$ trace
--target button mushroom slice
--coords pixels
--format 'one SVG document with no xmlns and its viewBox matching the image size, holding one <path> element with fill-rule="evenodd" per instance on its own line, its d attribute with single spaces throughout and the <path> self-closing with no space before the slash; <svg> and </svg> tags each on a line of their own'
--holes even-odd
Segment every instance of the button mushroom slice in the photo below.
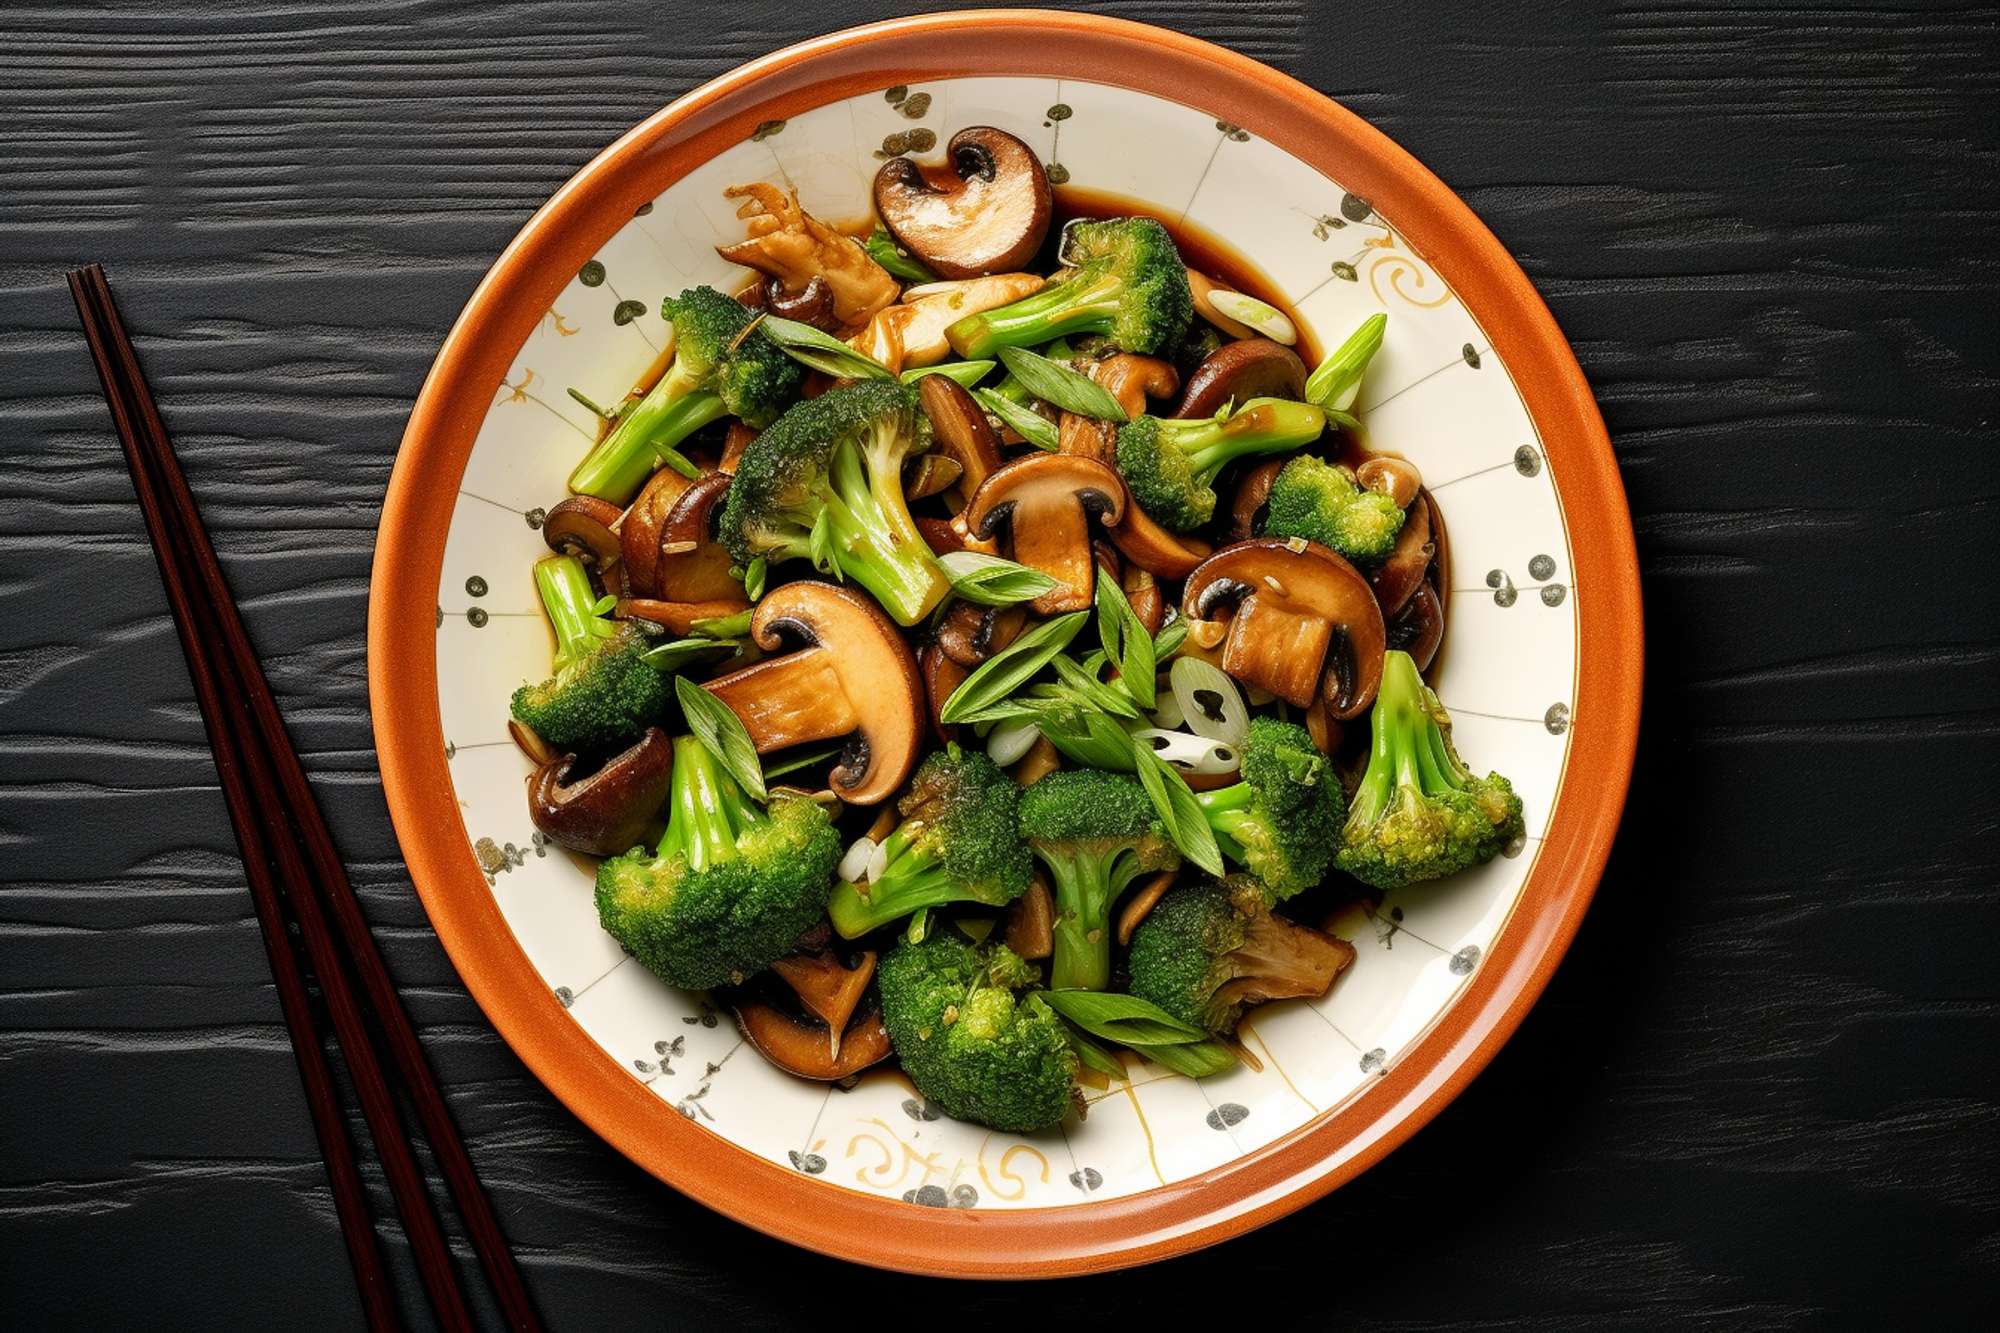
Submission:
<svg viewBox="0 0 2000 1333">
<path fill-rule="evenodd" d="M 828 1033 L 818 1024 L 807 1023 L 762 1000 L 740 999 L 732 1007 L 745 1039 L 775 1066 L 804 1079 L 834 1081 L 848 1077 L 888 1057 L 892 1048 L 878 1013 L 872 1011 L 859 1018 L 839 1037 L 837 1049 L 830 1051 Z"/>
<path fill-rule="evenodd" d="M 1231 541 L 1244 541 L 1255 535 L 1271 489 L 1278 474 L 1289 460 L 1285 458 L 1268 458 L 1257 463 L 1243 472 L 1233 491 L 1229 511 L 1229 536 Z"/>
<path fill-rule="evenodd" d="M 969 126 L 955 133 L 946 145 L 946 162 L 958 183 L 940 187 L 907 156 L 890 157 L 879 170 L 872 187 L 877 214 L 897 243 L 943 278 L 964 278 L 1022 268 L 1035 258 L 1047 233 L 1052 207 L 1052 190 L 1037 154 L 1015 136 L 989 126 Z"/>
<path fill-rule="evenodd" d="M 1062 766 L 1060 754 L 1046 736 L 1038 736 L 1026 755 L 1009 769 L 1009 774 L 1019 786 L 1026 787 Z"/>
<path fill-rule="evenodd" d="M 672 743 L 659 728 L 650 728 L 638 742 L 607 761 L 589 776 L 569 781 L 578 759 L 573 753 L 556 757 L 539 767 L 526 781 L 530 819 L 539 831 L 566 848 L 591 856 L 615 856 L 642 842 L 656 823 L 669 794 L 672 766 Z"/>
<path fill-rule="evenodd" d="M 842 326 L 857 327 L 898 298 L 899 284 L 869 256 L 860 244 L 803 211 L 795 193 L 765 182 L 754 182 L 726 188 L 724 198 L 744 200 L 736 215 L 746 220 L 748 236 L 743 242 L 716 248 L 724 259 L 750 267 L 777 280 L 786 293 L 802 294 L 816 276 L 823 279 L 832 292 L 835 313 Z"/>
<path fill-rule="evenodd" d="M 768 279 L 765 285 L 763 308 L 772 314 L 832 333 L 841 327 L 832 290 L 824 276 L 815 274 L 798 292 L 789 292 L 778 278 Z"/>
<path fill-rule="evenodd" d="M 941 493 L 960 481 L 963 471 L 959 463 L 949 455 L 941 452 L 927 452 L 914 459 L 904 473 L 903 489 L 906 500 L 913 501 L 928 498 Z"/>
<path fill-rule="evenodd" d="M 1376 455 L 1369 458 L 1355 469 L 1355 480 L 1365 489 L 1388 495 L 1399 508 L 1408 509 L 1417 498 L 1422 488 L 1421 474 L 1415 465 L 1402 458 L 1388 455 Z"/>
<path fill-rule="evenodd" d="M 919 533 L 935 555 L 942 555 L 967 548 L 963 533 L 952 520 L 929 516 L 915 516 L 914 521 Z"/>
<path fill-rule="evenodd" d="M 1412 504 L 1390 554 L 1368 577 L 1384 615 L 1393 616 L 1400 612 L 1422 582 L 1435 554 L 1435 547 L 1432 541 L 1428 507 Z"/>
<path fill-rule="evenodd" d="M 913 654 L 897 628 L 870 598 L 847 587 L 801 580 L 768 592 L 751 618 L 751 639 L 761 650 L 777 654 L 790 635 L 805 645 L 707 683 L 707 689 L 738 714 L 759 754 L 841 737 L 850 740 L 828 776 L 831 789 L 848 805 L 874 806 L 892 795 L 914 768 L 925 727 L 924 691 Z"/>
<path fill-rule="evenodd" d="M 1232 401 L 1241 404 L 1258 397 L 1302 400 L 1308 372 L 1300 357 L 1289 348 L 1263 338 L 1250 338 L 1226 343 L 1208 356 L 1189 376 L 1173 415 L 1178 418 L 1210 418 Z"/>
<path fill-rule="evenodd" d="M 1441 603 L 1435 588 L 1427 581 L 1423 581 L 1400 612 L 1386 623 L 1387 646 L 1409 653 L 1419 672 L 1427 671 L 1442 642 L 1445 622 Z"/>
<path fill-rule="evenodd" d="M 1149 399 L 1166 399 L 1179 389 L 1179 375 L 1171 363 L 1158 358 L 1119 352 L 1089 365 L 1084 373 L 1108 391 L 1130 419 L 1146 413 Z M 1058 451 L 1082 455 L 1110 465 L 1115 461 L 1117 424 L 1065 411 L 1058 419 Z"/>
<path fill-rule="evenodd" d="M 932 733 L 941 744 L 948 744 L 956 733 L 956 727 L 942 722 L 941 713 L 944 704 L 969 674 L 969 669 L 949 656 L 937 643 L 924 646 L 918 655 L 919 673 L 922 679 Z"/>
<path fill-rule="evenodd" d="M 948 612 L 938 628 L 937 644 L 948 657 L 967 668 L 976 667 L 1013 642 L 1026 625 L 1027 611 L 1020 605 L 993 608 L 959 601 Z"/>
<path fill-rule="evenodd" d="M 1427 489 L 1421 492 L 1421 499 L 1430 528 L 1434 554 L 1426 575 L 1438 596 L 1441 616 L 1448 612 L 1451 586 L 1449 540 L 1441 509 L 1432 494 Z"/>
<path fill-rule="evenodd" d="M 933 452 L 951 457 L 960 467 L 960 494 L 969 497 L 1005 462 L 998 437 L 980 406 L 966 389 L 940 373 L 922 377 L 917 384 L 920 407 L 932 426 Z"/>
<path fill-rule="evenodd" d="M 1160 578 L 1175 580 L 1187 577 L 1214 549 L 1209 543 L 1199 538 L 1171 533 L 1149 517 L 1138 503 L 1127 503 L 1121 522 L 1110 530 L 1111 539 L 1128 561 Z"/>
<path fill-rule="evenodd" d="M 1331 716 L 1344 720 L 1359 716 L 1373 701 L 1381 674 L 1386 635 L 1381 610 L 1366 580 L 1343 558 L 1314 542 L 1263 538 L 1228 546 L 1201 564 L 1186 580 L 1182 609 L 1191 621 L 1228 621 L 1220 666 L 1231 678 L 1268 691 L 1300 709 L 1323 697 Z"/>
<path fill-rule="evenodd" d="M 1028 889 L 1010 905 L 1006 914 L 1003 941 L 1019 958 L 1032 961 L 1051 956 L 1053 949 L 1054 903 L 1044 875 L 1038 869 L 1033 875 Z"/>
<path fill-rule="evenodd" d="M 727 618 L 749 609 L 749 603 L 740 597 L 697 602 L 676 602 L 645 598 L 624 598 L 617 603 L 614 614 L 621 619 L 642 620 L 661 625 L 682 637 L 692 633 L 695 622 Z"/>
<path fill-rule="evenodd" d="M 1152 876 L 1124 901 L 1115 930 L 1116 941 L 1121 946 L 1128 946 L 1134 932 L 1174 882 L 1177 871 L 1163 871 Z"/>
<path fill-rule="evenodd" d="M 617 529 L 621 560 L 625 567 L 628 588 L 632 596 L 653 597 L 659 596 L 654 578 L 659 559 L 663 525 L 674 503 L 693 483 L 675 469 L 663 467 L 656 472 L 625 511 Z"/>
<path fill-rule="evenodd" d="M 872 951 L 863 952 L 852 969 L 843 965 L 828 948 L 815 952 L 794 954 L 774 962 L 771 969 L 790 986 L 803 1006 L 827 1025 L 829 1059 L 837 1059 L 843 1035 L 875 972 L 876 954 Z"/>
<path fill-rule="evenodd" d="M 1122 572 L 1120 586 L 1133 610 L 1149 635 L 1157 635 L 1165 623 L 1166 600 L 1162 589 L 1154 574 L 1132 563 Z"/>
<path fill-rule="evenodd" d="M 674 502 L 660 525 L 654 573 L 655 596 L 666 601 L 691 602 L 735 600 L 743 597 L 742 583 L 730 574 L 731 559 L 725 546 L 716 538 L 717 523 L 731 483 L 731 475 L 720 471 L 707 473 L 689 485 Z"/>
<path fill-rule="evenodd" d="M 1333 755 L 1344 739 L 1345 727 L 1343 723 L 1328 716 L 1324 699 L 1317 701 L 1304 711 L 1306 729 L 1316 748 L 1326 755 Z"/>
<path fill-rule="evenodd" d="M 1004 535 L 1010 559 L 1048 575 L 1058 586 L 1034 599 L 1029 608 L 1037 615 L 1050 616 L 1090 607 L 1094 593 L 1094 563 L 1089 522 L 1094 516 L 1108 526 L 1116 524 L 1126 512 L 1125 490 L 1116 473 L 1103 464 L 1078 456 L 1038 453 L 1021 458 L 993 473 L 971 498 L 961 517 L 972 537 L 990 542 Z"/>
<path fill-rule="evenodd" d="M 1046 280 L 1033 273 L 998 273 L 990 276 L 950 282 L 934 283 L 906 289 L 901 302 L 877 312 L 862 331 L 849 340 L 852 346 L 894 371 L 937 365 L 953 354 L 945 331 L 959 319 L 1009 305 L 1041 289 Z"/>
<path fill-rule="evenodd" d="M 617 505 L 593 496 L 576 495 L 565 499 L 548 510 L 542 522 L 542 538 L 552 551 L 576 557 L 600 571 L 616 563 L 620 556 L 620 539 L 613 527 L 619 523 L 622 512 Z"/>
</svg>

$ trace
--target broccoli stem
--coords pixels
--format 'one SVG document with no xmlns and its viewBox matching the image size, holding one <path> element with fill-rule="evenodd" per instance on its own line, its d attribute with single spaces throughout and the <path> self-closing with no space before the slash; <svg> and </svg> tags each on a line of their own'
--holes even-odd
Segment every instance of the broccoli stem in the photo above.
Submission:
<svg viewBox="0 0 2000 1333">
<path fill-rule="evenodd" d="M 630 502 L 664 460 L 664 454 L 702 427 L 727 414 L 727 406 L 716 393 L 696 388 L 694 377 L 685 374 L 677 362 L 635 406 L 622 416 L 607 436 L 597 444 L 572 473 L 568 485 L 572 493 L 592 495 L 622 505 Z"/>
<path fill-rule="evenodd" d="M 1238 863 L 1243 861 L 1243 834 L 1254 829 L 1262 817 L 1255 811 L 1256 791 L 1248 782 L 1241 782 L 1222 788 L 1195 793 L 1195 798 L 1219 843 L 1219 848 L 1225 857 Z"/>
<path fill-rule="evenodd" d="M 1317 439 L 1325 428 L 1325 412 L 1312 404 L 1261 397 L 1243 405 L 1226 418 L 1182 424 L 1174 422 L 1170 441 L 1188 454 L 1195 473 L 1204 484 L 1232 460 L 1248 455 L 1291 451 Z"/>
<path fill-rule="evenodd" d="M 1371 745 L 1369 761 L 1350 804 L 1349 827 L 1366 827 L 1376 823 L 1402 786 L 1421 791 L 1442 789 L 1426 787 L 1419 756 L 1428 758 L 1430 745 L 1418 728 L 1436 726 L 1425 705 L 1426 690 L 1412 660 L 1406 653 L 1391 651 L 1385 654 L 1383 677 L 1370 715 Z"/>
<path fill-rule="evenodd" d="M 883 878 L 864 887 L 844 881 L 835 885 L 827 907 L 835 931 L 845 939 L 853 939 L 925 908 L 975 900 L 964 887 L 928 857 L 915 856 L 892 862 Z"/>
<path fill-rule="evenodd" d="M 700 870 L 738 857 L 737 834 L 758 821 L 756 812 L 738 786 L 699 738 L 690 735 L 675 738 L 668 828 L 657 850 L 661 857 L 684 854 L 691 869 Z"/>
<path fill-rule="evenodd" d="M 967 359 L 986 359 L 1003 347 L 1031 347 L 1072 335 L 1111 332 L 1125 284 L 1108 263 L 1079 269 L 1073 277 L 1048 286 L 1008 306 L 968 317 L 951 326 L 946 334 L 959 355 Z"/>
<path fill-rule="evenodd" d="M 1054 945 L 1049 984 L 1053 988 L 1104 990 L 1109 986 L 1111 943 L 1110 916 L 1113 904 L 1143 868 L 1139 857 L 1128 847 L 1109 854 L 1085 851 L 1052 857 L 1040 847 L 1036 851 L 1048 867 L 1053 884 L 1056 914 L 1053 932 Z"/>
<path fill-rule="evenodd" d="M 949 592 L 949 585 L 911 516 L 901 489 L 900 469 L 894 460 L 866 461 L 855 445 L 843 442 L 834 452 L 824 490 L 825 506 L 833 537 L 833 556 L 842 573 L 867 589 L 900 625 L 916 624 Z"/>
<path fill-rule="evenodd" d="M 579 560 L 570 556 L 556 556 L 536 562 L 534 573 L 538 593 L 556 636 L 557 645 L 553 660 L 554 670 L 560 672 L 593 653 L 607 635 L 608 625 L 594 610 L 600 598 L 592 587 L 586 570 Z"/>
</svg>

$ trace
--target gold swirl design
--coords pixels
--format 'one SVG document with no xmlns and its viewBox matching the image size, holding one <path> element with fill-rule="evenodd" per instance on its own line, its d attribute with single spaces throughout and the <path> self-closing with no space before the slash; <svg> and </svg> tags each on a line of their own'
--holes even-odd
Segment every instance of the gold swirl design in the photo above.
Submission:
<svg viewBox="0 0 2000 1333">
<path fill-rule="evenodd" d="M 521 367 L 519 383 L 504 378 L 494 405 L 529 403 L 535 404 L 570 428 L 594 443 L 596 438 L 593 434 L 555 408 L 538 394 L 530 391 L 541 377 L 529 367 Z"/>
<path fill-rule="evenodd" d="M 577 327 L 569 323 L 559 311 L 552 307 L 544 315 L 544 322 L 548 324 L 559 337 L 571 337 L 580 331 Z"/>
<path fill-rule="evenodd" d="M 1027 1144 L 1017 1142 L 1000 1155 L 996 1171 L 989 1173 L 986 1163 L 986 1151 L 992 1137 L 990 1133 L 982 1142 L 977 1157 L 977 1170 L 988 1194 L 1005 1201 L 1017 1201 L 1025 1197 L 1028 1189 L 1028 1179 L 1013 1170 L 1012 1165 L 1017 1155 L 1026 1154 L 1039 1168 L 1039 1183 L 1046 1186 L 1050 1180 L 1050 1165 L 1044 1154 Z M 1012 1193 L 1007 1192 L 996 1180 L 996 1174 L 999 1180 L 1013 1186 Z"/>
<path fill-rule="evenodd" d="M 1374 260 L 1367 269 L 1370 288 L 1380 303 L 1387 305 L 1388 301 L 1381 288 L 1386 269 L 1388 289 L 1404 303 L 1420 308 L 1435 308 L 1451 301 L 1453 293 L 1440 279 L 1436 279 L 1414 260 L 1402 254 L 1385 253 Z M 1436 297 L 1427 299 L 1417 294 L 1434 281 L 1439 289 Z M 1405 290 L 1406 279 L 1413 290 Z"/>
<path fill-rule="evenodd" d="M 913 1165 L 923 1169 L 919 1182 L 943 1171 L 936 1153 L 920 1154 L 898 1135 L 894 1127 L 878 1117 L 871 1117 L 866 1123 L 881 1129 L 888 1141 L 867 1130 L 858 1131 L 849 1141 L 843 1158 L 852 1162 L 863 1143 L 881 1153 L 881 1160 L 873 1165 L 863 1165 L 854 1174 L 858 1183 L 884 1189 L 892 1189 L 902 1184 Z M 893 1167 L 893 1179 L 889 1174 Z"/>
</svg>

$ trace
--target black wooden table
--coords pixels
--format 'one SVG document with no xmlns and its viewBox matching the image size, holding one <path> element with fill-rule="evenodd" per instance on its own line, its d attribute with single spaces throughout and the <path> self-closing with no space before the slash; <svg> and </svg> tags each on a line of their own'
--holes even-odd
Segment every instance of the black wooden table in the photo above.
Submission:
<svg viewBox="0 0 2000 1333">
<path fill-rule="evenodd" d="M 556 1328 L 761 1326 L 863 1314 L 901 1326 L 1181 1316 L 1198 1293 L 1284 1327 L 1573 1329 L 1687 1323 L 1733 1328 L 1973 1326 L 2000 1283 L 2000 846 L 1995 414 L 2000 398 L 1995 9 L 1911 4 L 1309 5 L 1302 0 L 1094 6 L 1217 39 L 1320 86 L 1412 149 L 1479 210 L 1545 294 L 1597 389 L 1628 484 L 1645 572 L 1649 658 L 1644 738 L 1630 810 L 1596 905 L 1547 996 L 1487 1073 L 1412 1143 L 1331 1199 L 1263 1232 L 1165 1268 L 1040 1288 L 951 1286 L 846 1268 L 757 1236 L 682 1199 L 603 1146 L 526 1074 L 459 985 L 409 887 L 376 782 L 362 640 L 373 529 L 404 417 L 438 343 L 490 259 L 552 189 L 632 123 L 707 77 L 792 39 L 895 12 L 881 3 L 415 3 L 15 4 L 0 20 L 0 931 L 0 1326 L 346 1329 L 359 1312 L 191 692 L 59 271 L 92 258 L 108 264 L 298 742 L 544 1312 Z M 406 1250 L 394 1250 L 414 1323 L 425 1322 Z"/>
</svg>

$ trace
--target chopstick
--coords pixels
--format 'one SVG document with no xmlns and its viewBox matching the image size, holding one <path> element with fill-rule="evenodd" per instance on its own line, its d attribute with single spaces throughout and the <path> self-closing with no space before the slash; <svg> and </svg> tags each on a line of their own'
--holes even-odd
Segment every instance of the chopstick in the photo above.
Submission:
<svg viewBox="0 0 2000 1333">
<path fill-rule="evenodd" d="M 540 1329 L 518 1269 L 355 895 L 234 602 L 100 267 L 92 265 L 68 277 L 144 514 L 216 760 L 332 1189 L 370 1328 L 397 1328 L 397 1315 L 319 1035 L 313 1031 L 301 965 L 289 941 L 283 906 L 291 905 L 434 1313 L 444 1328 L 471 1329 L 472 1320 L 458 1273 L 348 973 L 358 975 L 369 1012 L 379 1027 L 509 1328 Z"/>
</svg>

